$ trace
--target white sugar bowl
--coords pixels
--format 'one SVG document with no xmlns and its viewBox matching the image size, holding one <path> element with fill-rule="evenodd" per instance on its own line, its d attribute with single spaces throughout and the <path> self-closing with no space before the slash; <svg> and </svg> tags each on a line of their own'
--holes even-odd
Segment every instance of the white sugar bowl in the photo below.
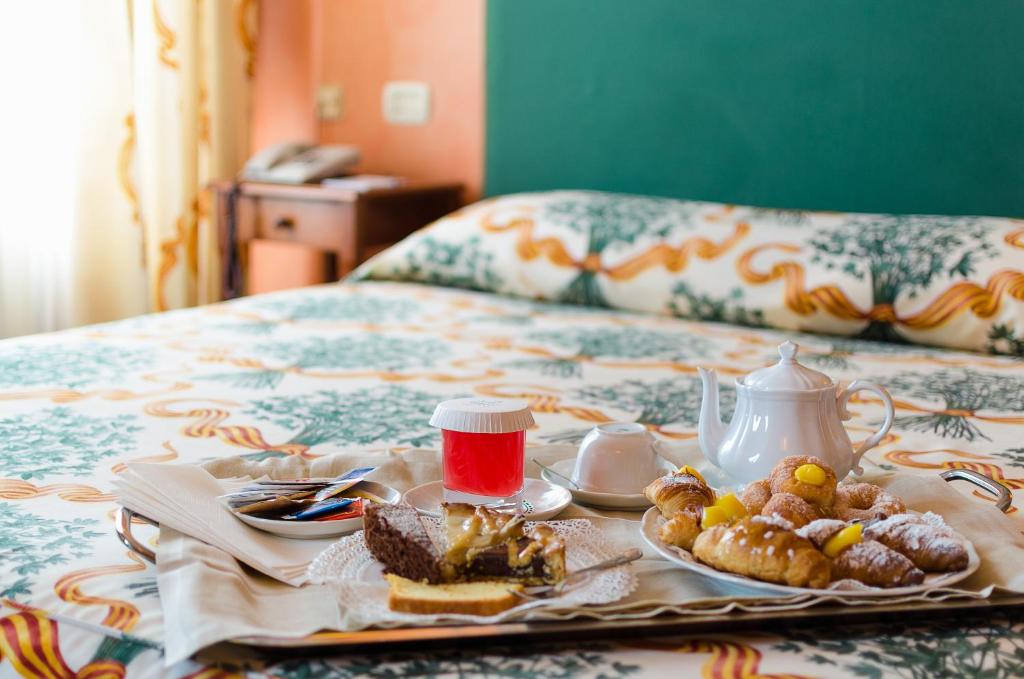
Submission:
<svg viewBox="0 0 1024 679">
<path fill-rule="evenodd" d="M 648 484 L 662 474 L 656 449 L 656 440 L 643 425 L 636 423 L 609 423 L 595 426 L 583 439 L 576 459 L 572 480 L 581 490 L 593 492 L 628 494 L 640 494 Z"/>
</svg>

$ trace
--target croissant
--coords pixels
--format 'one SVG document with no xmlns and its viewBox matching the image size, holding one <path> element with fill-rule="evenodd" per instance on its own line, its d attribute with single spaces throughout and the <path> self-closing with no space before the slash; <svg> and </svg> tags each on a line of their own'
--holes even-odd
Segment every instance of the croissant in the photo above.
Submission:
<svg viewBox="0 0 1024 679">
<path fill-rule="evenodd" d="M 715 493 L 699 476 L 684 470 L 680 470 L 655 480 L 645 488 L 645 496 L 656 505 L 661 513 L 667 520 L 659 530 L 659 536 L 662 541 L 688 550 L 692 548 L 694 540 L 701 531 L 702 508 L 715 502 Z"/>
<path fill-rule="evenodd" d="M 922 516 L 907 514 L 898 514 L 869 525 L 864 530 L 864 537 L 879 542 L 902 554 L 913 562 L 915 566 L 925 571 L 934 571 L 945 572 L 962 570 L 968 566 L 969 555 L 961 537 L 944 523 L 940 517 L 930 512 Z"/>
<path fill-rule="evenodd" d="M 753 516 L 745 518 L 730 526 L 719 524 L 701 533 L 694 542 L 693 553 L 697 559 L 717 569 L 767 581 L 798 587 L 824 588 L 829 582 L 832 574 L 829 560 L 808 540 L 799 536 L 789 528 L 788 522 L 771 517 Z"/>
<path fill-rule="evenodd" d="M 701 532 L 702 506 L 687 506 L 661 526 L 658 532 L 659 538 L 667 544 L 677 546 L 690 551 L 696 538 Z"/>
<path fill-rule="evenodd" d="M 921 584 L 925 577 L 924 572 L 917 568 L 910 559 L 878 542 L 866 541 L 851 546 L 841 552 L 832 562 L 833 577 L 837 580 L 847 578 L 851 578 L 870 586 L 883 587 L 895 587 Z"/>
<path fill-rule="evenodd" d="M 915 585 L 923 582 L 925 575 L 911 560 L 881 543 L 868 540 L 846 546 L 832 561 L 832 576 L 834 580 L 853 579 L 870 586 L 885 587 Z M 829 519 L 819 519 L 797 530 L 797 534 L 810 540 L 821 550 L 827 541 L 849 525 L 844 521 Z"/>
<path fill-rule="evenodd" d="M 715 500 L 715 493 L 701 478 L 686 471 L 681 470 L 659 478 L 646 487 L 644 492 L 647 499 L 657 506 L 662 515 L 668 519 L 672 518 L 685 507 L 701 507 L 711 505 Z"/>
<path fill-rule="evenodd" d="M 841 530 L 849 525 L 847 522 L 838 519 L 820 518 L 796 529 L 796 534 L 809 540 L 817 547 L 821 549 L 828 540 Z"/>
</svg>

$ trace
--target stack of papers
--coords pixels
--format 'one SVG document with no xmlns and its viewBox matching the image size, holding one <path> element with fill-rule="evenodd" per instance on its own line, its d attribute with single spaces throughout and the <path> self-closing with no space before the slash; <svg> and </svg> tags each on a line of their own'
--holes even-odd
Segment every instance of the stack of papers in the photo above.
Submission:
<svg viewBox="0 0 1024 679">
<path fill-rule="evenodd" d="M 270 577 L 294 586 L 300 586 L 307 581 L 306 570 L 311 560 L 333 542 L 334 538 L 299 540 L 278 537 L 243 524 L 216 498 L 251 483 L 251 478 L 217 479 L 198 466 L 133 463 L 114 481 L 115 493 L 120 504 L 161 524 L 221 549 L 239 561 Z"/>
<path fill-rule="evenodd" d="M 362 174 L 344 177 L 323 179 L 320 184 L 333 188 L 355 191 L 360 193 L 375 190 L 396 188 L 406 183 L 404 178 L 395 176 Z"/>
</svg>

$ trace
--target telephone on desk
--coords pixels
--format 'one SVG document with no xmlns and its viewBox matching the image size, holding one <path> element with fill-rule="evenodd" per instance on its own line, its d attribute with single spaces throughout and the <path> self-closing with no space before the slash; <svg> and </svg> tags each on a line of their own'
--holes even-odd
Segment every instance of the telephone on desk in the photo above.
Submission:
<svg viewBox="0 0 1024 679">
<path fill-rule="evenodd" d="M 343 174 L 360 161 L 360 153 L 356 147 L 347 145 L 324 145 L 318 146 L 301 142 L 284 142 L 269 146 L 254 155 L 245 165 L 241 173 L 241 179 L 249 181 L 294 184 L 308 183 Z"/>
</svg>

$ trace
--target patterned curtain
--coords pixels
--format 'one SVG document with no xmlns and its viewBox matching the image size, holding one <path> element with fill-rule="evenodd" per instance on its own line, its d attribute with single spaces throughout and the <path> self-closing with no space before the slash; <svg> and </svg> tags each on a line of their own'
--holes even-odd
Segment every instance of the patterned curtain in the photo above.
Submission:
<svg viewBox="0 0 1024 679">
<path fill-rule="evenodd" d="M 249 89 L 254 66 L 257 0 L 106 0 L 85 5 L 86 75 L 80 193 L 75 248 L 77 296 L 74 306 L 79 323 L 216 301 L 219 295 L 219 263 L 210 197 L 204 188 L 210 180 L 234 177 L 248 154 Z"/>
</svg>

